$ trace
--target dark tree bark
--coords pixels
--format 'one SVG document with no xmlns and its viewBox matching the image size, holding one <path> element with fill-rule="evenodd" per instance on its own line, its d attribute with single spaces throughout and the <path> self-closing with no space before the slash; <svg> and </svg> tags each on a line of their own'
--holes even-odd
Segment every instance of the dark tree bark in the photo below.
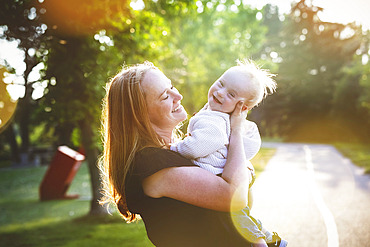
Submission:
<svg viewBox="0 0 370 247">
<path fill-rule="evenodd" d="M 87 119 L 79 121 L 81 132 L 82 142 L 85 152 L 85 156 L 88 164 L 89 170 L 92 189 L 92 197 L 90 210 L 89 215 L 98 215 L 107 214 L 107 210 L 98 203 L 102 195 L 101 193 L 100 176 L 99 177 L 98 161 L 99 151 L 94 141 L 94 133 L 91 122 Z"/>
<path fill-rule="evenodd" d="M 16 136 L 14 132 L 14 129 L 13 124 L 9 124 L 4 132 L 5 132 L 6 139 L 10 146 L 11 150 L 11 160 L 13 164 L 12 164 L 13 166 L 19 164 L 20 162 L 19 148 L 17 143 L 16 140 Z"/>
</svg>

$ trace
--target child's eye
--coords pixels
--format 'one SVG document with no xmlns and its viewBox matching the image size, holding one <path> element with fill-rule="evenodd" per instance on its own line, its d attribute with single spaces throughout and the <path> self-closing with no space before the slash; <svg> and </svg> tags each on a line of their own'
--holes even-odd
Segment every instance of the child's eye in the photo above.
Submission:
<svg viewBox="0 0 370 247">
<path fill-rule="evenodd" d="M 233 93 L 229 93 L 230 96 L 234 98 L 235 96 L 235 94 Z"/>
<path fill-rule="evenodd" d="M 164 97 L 163 100 L 167 100 L 169 98 L 168 94 L 166 97 L 165 95 L 165 99 Z"/>
</svg>

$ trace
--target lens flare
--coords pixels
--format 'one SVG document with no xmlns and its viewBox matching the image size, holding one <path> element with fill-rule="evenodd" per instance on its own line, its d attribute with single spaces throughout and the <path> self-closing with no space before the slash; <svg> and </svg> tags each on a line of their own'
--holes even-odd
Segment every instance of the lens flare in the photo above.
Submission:
<svg viewBox="0 0 370 247">
<path fill-rule="evenodd" d="M 7 86 L 3 79 L 4 79 L 4 73 L 8 72 L 5 68 L 1 67 L 0 66 L 0 133 L 5 130 L 5 128 L 12 118 L 13 115 L 15 111 L 17 105 L 17 101 L 12 100 L 6 88 Z"/>
<path fill-rule="evenodd" d="M 112 20 L 120 16 L 125 16 L 129 14 L 129 6 L 126 0 L 111 0 L 107 1 L 89 0 L 81 0 L 77 1 L 73 0 L 49 0 L 35 2 L 39 12 L 43 14 L 42 17 L 44 21 L 50 29 L 65 35 L 81 35 L 94 33 L 99 30 L 109 27 Z"/>
</svg>

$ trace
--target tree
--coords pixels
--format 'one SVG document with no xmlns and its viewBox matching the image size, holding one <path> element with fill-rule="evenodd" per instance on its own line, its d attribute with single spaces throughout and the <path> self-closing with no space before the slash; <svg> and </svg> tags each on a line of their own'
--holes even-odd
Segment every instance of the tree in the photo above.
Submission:
<svg viewBox="0 0 370 247">
<path fill-rule="evenodd" d="M 21 143 L 20 152 L 23 158 L 22 161 L 18 155 L 16 143 L 14 139 L 14 135 L 9 135 L 10 139 L 9 142 L 13 144 L 13 162 L 17 163 L 21 162 L 21 165 L 26 165 L 30 162 L 29 155 L 30 140 L 29 139 L 29 129 L 31 122 L 31 112 L 35 109 L 36 103 L 32 98 L 32 94 L 34 90 L 34 85 L 39 81 L 30 81 L 29 75 L 34 68 L 40 63 L 42 63 L 47 51 L 43 45 L 45 29 L 46 28 L 40 21 L 39 15 L 31 0 L 22 0 L 18 1 L 6 0 L 2 0 L 0 12 L 0 26 L 3 26 L 4 31 L 2 37 L 10 41 L 14 40 L 18 41 L 18 48 L 22 50 L 24 54 L 24 62 L 26 66 L 23 76 L 25 94 L 19 100 L 16 112 L 15 120 L 19 127 L 21 139 Z M 13 124 L 9 124 L 9 128 L 13 129 Z M 12 130 L 8 130 L 9 133 L 14 131 Z M 13 68 L 8 68 L 13 70 Z"/>
<path fill-rule="evenodd" d="M 54 12 L 62 8 L 66 10 L 64 14 L 74 16 L 82 9 L 88 10 L 85 18 L 50 18 L 46 15 L 44 20 L 50 28 L 46 31 L 51 38 L 47 43 L 49 51 L 43 79 L 49 82 L 46 94 L 41 101 L 43 110 L 42 114 L 59 138 L 57 144 L 72 144 L 71 135 L 77 131 L 87 159 L 93 192 L 90 214 L 99 214 L 105 212 L 98 202 L 100 198 L 100 189 L 99 172 L 97 166 L 98 158 L 100 151 L 100 120 L 100 107 L 104 93 L 104 85 L 111 76 L 116 73 L 118 69 L 124 62 L 128 64 L 138 62 L 155 57 L 159 53 L 152 47 L 156 45 L 165 46 L 161 43 L 162 31 L 162 18 L 151 14 L 151 10 L 134 11 L 124 2 L 105 2 L 91 1 L 89 6 L 71 1 L 63 2 L 49 1 L 39 5 L 40 10 L 45 8 L 49 16 L 54 16 Z M 89 18 L 96 13 L 106 13 L 100 18 Z M 110 13 L 106 10 L 115 10 Z M 90 20 L 87 24 L 84 19 Z M 63 6 L 54 6 L 59 4 Z"/>
<path fill-rule="evenodd" d="M 279 66 L 282 61 L 280 50 L 282 45 L 284 45 L 283 40 L 282 33 L 284 25 L 283 19 L 278 7 L 270 4 L 268 4 L 261 10 L 262 16 L 262 25 L 267 29 L 261 49 L 258 52 L 255 56 L 260 58 L 259 64 L 263 66 L 264 69 L 269 69 L 272 74 L 279 74 Z M 248 118 L 257 123 L 262 136 L 268 136 L 270 137 L 279 136 L 279 130 L 277 127 L 279 121 L 281 117 L 282 102 L 274 99 L 275 95 L 267 97 L 258 107 L 254 108 L 248 116 Z M 278 88 L 278 92 L 280 92 L 280 81 L 277 79 Z"/>
<path fill-rule="evenodd" d="M 334 96 L 333 101 L 334 106 L 333 111 L 337 118 L 349 126 L 349 130 L 357 135 L 359 140 L 367 142 L 369 141 L 370 131 L 370 82 L 369 78 L 370 74 L 370 65 L 368 61 L 369 43 L 369 31 L 363 32 L 361 45 L 354 56 L 352 62 L 343 68 L 341 72 L 342 76 L 338 83 Z"/>
<path fill-rule="evenodd" d="M 89 169 L 92 188 L 92 200 L 89 214 L 94 215 L 107 213 L 99 204 L 101 193 L 99 171 L 97 165 L 100 152 L 99 131 L 100 107 L 104 92 L 104 84 L 106 80 L 104 71 L 107 67 L 100 62 L 99 57 L 104 47 L 94 37 L 101 29 L 110 25 L 108 21 L 116 15 L 123 13 L 126 8 L 125 3 L 116 1 L 108 2 L 93 1 L 86 2 L 64 1 L 55 1 L 52 0 L 39 4 L 38 9 L 47 13 L 42 18 L 49 28 L 45 31 L 51 38 L 46 42 L 49 50 L 43 78 L 48 82 L 48 87 L 41 102 L 43 118 L 49 122 L 48 127 L 54 129 L 57 136 L 57 145 L 71 145 L 76 144 L 82 146 Z M 79 132 L 79 141 L 72 143 L 72 132 Z M 109 10 L 116 10 L 120 8 L 121 12 L 109 12 Z M 64 10 L 62 18 L 60 9 Z"/>
<path fill-rule="evenodd" d="M 284 22 L 284 26 L 280 38 L 280 47 L 276 48 L 282 60 L 279 66 L 277 81 L 278 81 L 278 92 L 270 98 L 279 107 L 280 117 L 274 121 L 280 133 L 286 136 L 291 140 L 298 140 L 327 141 L 339 138 L 338 129 L 342 126 L 333 126 L 337 123 L 335 116 L 331 114 L 333 107 L 333 96 L 341 76 L 340 72 L 342 68 L 352 61 L 353 56 L 360 45 L 361 30 L 353 24 L 345 25 L 320 21 L 316 14 L 323 9 L 308 5 L 302 0 L 294 6 Z"/>
</svg>

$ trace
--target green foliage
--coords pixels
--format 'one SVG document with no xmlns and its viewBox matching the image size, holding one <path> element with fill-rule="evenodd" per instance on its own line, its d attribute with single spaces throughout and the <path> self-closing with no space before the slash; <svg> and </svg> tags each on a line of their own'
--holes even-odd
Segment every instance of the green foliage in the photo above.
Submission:
<svg viewBox="0 0 370 247">
<path fill-rule="evenodd" d="M 91 38 L 79 37 L 71 37 L 63 40 L 62 44 L 56 40 L 49 43 L 50 51 L 48 57 L 48 64 L 46 68 L 44 79 L 50 82 L 46 95 L 40 101 L 41 107 L 40 117 L 48 122 L 48 127 L 55 129 L 56 134 L 59 138 L 59 142 L 70 145 L 70 139 L 73 129 L 78 126 L 79 122 L 87 118 L 94 127 L 98 129 L 100 111 L 99 110 L 100 103 L 103 96 L 103 81 L 99 81 L 99 66 L 94 58 L 96 58 L 99 51 L 97 42 Z"/>
<path fill-rule="evenodd" d="M 357 66 L 361 69 L 359 74 L 361 74 L 359 81 L 359 85 L 361 89 L 359 94 L 360 94 L 357 100 L 357 107 L 362 113 L 365 120 L 366 126 L 370 126 L 370 65 L 369 58 L 370 36 L 370 30 L 368 30 L 363 36 L 361 59 L 363 58 L 367 59 L 367 63 Z"/>
<path fill-rule="evenodd" d="M 330 112 L 333 92 L 335 89 L 335 85 L 339 76 L 338 72 L 352 57 L 359 44 L 356 36 L 346 39 L 340 39 L 339 34 L 344 31 L 345 26 L 337 24 L 324 23 L 317 20 L 317 10 L 304 5 L 302 0 L 296 7 L 292 9 L 291 20 L 286 27 L 286 48 L 282 49 L 284 59 L 279 69 L 281 74 L 290 76 L 281 80 L 286 86 L 287 93 L 290 95 L 290 106 L 294 108 L 290 111 L 295 112 L 301 111 L 304 114 L 326 114 Z M 299 118 L 304 119 L 301 113 Z M 338 35 L 333 34 L 338 32 Z"/>
<path fill-rule="evenodd" d="M 285 18 L 283 26 L 275 44 L 271 49 L 277 52 L 281 58 L 279 62 L 277 81 L 278 85 L 277 93 L 270 97 L 264 102 L 269 105 L 258 110 L 262 119 L 262 125 L 274 126 L 276 132 L 291 141 L 313 141 L 325 142 L 336 140 L 346 140 L 347 135 L 340 132 L 340 128 L 355 129 L 354 125 L 348 125 L 351 121 L 355 122 L 359 119 L 354 111 L 348 111 L 344 119 L 342 114 L 338 114 L 338 110 L 342 113 L 347 109 L 339 106 L 345 104 L 348 109 L 356 105 L 347 103 L 351 101 L 355 102 L 358 98 L 360 89 L 358 80 L 348 77 L 344 78 L 344 69 L 350 65 L 355 53 L 361 46 L 362 32 L 360 27 L 351 24 L 347 25 L 323 22 L 318 18 L 317 13 L 323 9 L 307 4 L 302 0 L 293 7 L 290 14 Z M 359 129 L 356 134 L 353 130 L 350 134 L 360 138 L 363 133 Z M 337 123 L 344 124 L 344 126 L 334 127 Z M 359 77 L 357 73 L 354 77 Z"/>
<path fill-rule="evenodd" d="M 48 146 L 52 146 L 56 141 L 56 139 L 53 132 L 53 129 L 49 128 L 47 128 L 47 124 L 44 122 L 43 122 L 38 125 L 34 126 L 31 133 L 30 134 L 30 142 L 32 146 L 37 147 L 44 146 L 44 147 Z"/>
<path fill-rule="evenodd" d="M 203 106 L 207 99 L 208 88 L 227 68 L 234 65 L 237 58 L 251 57 L 261 48 L 267 28 L 262 25 L 256 18 L 257 10 L 253 10 L 249 6 L 241 4 L 235 10 L 230 2 L 214 1 L 211 5 L 204 1 L 201 12 L 195 1 L 178 1 L 174 2 L 162 1 L 155 2 L 145 0 L 145 9 L 138 11 L 131 10 L 125 15 L 121 15 L 112 20 L 112 28 L 103 32 L 114 41 L 114 46 L 108 46 L 103 53 L 99 55 L 100 64 L 107 67 L 108 75 L 116 73 L 120 65 L 138 63 L 147 60 L 151 61 L 161 69 L 173 82 L 183 94 L 189 96 L 184 98 L 183 103 L 190 114 L 196 112 Z M 222 7 L 223 11 L 216 9 Z"/>
<path fill-rule="evenodd" d="M 16 123 L 19 127 L 19 135 L 21 138 L 21 146 L 18 148 L 15 135 L 8 135 L 8 141 L 11 147 L 12 161 L 15 163 L 21 162 L 19 153 L 28 154 L 30 146 L 30 142 L 29 138 L 31 126 L 38 123 L 32 119 L 32 113 L 37 107 L 37 103 L 32 98 L 32 94 L 36 85 L 40 81 L 31 81 L 29 77 L 30 73 L 37 65 L 42 64 L 48 51 L 43 44 L 45 37 L 45 27 L 40 20 L 40 16 L 37 12 L 33 1 L 27 0 L 20 1 L 6 0 L 1 1 L 0 16 L 0 25 L 2 29 L 0 36 L 1 39 L 18 42 L 18 48 L 23 51 L 24 57 L 23 61 L 25 65 L 25 69 L 23 73 L 23 81 L 20 86 L 24 86 L 24 96 L 19 99 L 14 119 L 14 123 L 10 124 L 8 128 L 12 128 Z M 14 68 L 8 68 L 12 73 L 16 72 Z M 6 60 L 4 60 L 6 67 L 10 67 Z"/>
<path fill-rule="evenodd" d="M 37 4 L 37 16 L 33 19 L 28 1 L 6 2 L 14 11 L 9 12 L 10 20 L 1 19 L 3 25 L 7 25 L 10 38 L 17 34 L 21 25 L 29 25 L 28 30 L 37 30 L 33 46 L 37 45 L 36 57 L 46 65 L 41 78 L 49 83 L 43 97 L 31 112 L 31 126 L 37 130 L 36 126 L 41 122 L 47 123 L 43 128 L 54 132 L 55 143 L 65 143 L 75 146 L 80 145 L 77 128 L 79 121 L 86 119 L 92 124 L 96 142 L 99 142 L 99 123 L 101 99 L 104 94 L 104 84 L 125 64 L 132 64 L 150 60 L 164 71 L 184 96 L 183 103 L 190 115 L 199 110 L 206 101 L 208 88 L 227 68 L 235 64 L 236 58 L 252 58 L 264 67 L 277 74 L 278 90 L 276 94 L 267 98 L 263 104 L 251 112 L 250 118 L 260 124 L 263 135 L 293 137 L 293 132 L 307 132 L 306 126 L 325 118 L 328 123 L 345 122 L 346 128 L 356 128 L 358 124 L 349 126 L 350 122 L 366 122 L 365 129 L 369 124 L 369 66 L 361 64 L 361 57 L 367 54 L 369 36 L 356 26 L 321 22 L 316 15 L 322 9 L 306 4 L 303 0 L 296 4 L 290 14 L 281 19 L 277 7 L 268 4 L 261 10 L 252 9 L 243 2 L 223 1 L 147 1 L 143 10 L 133 10 L 126 1 L 105 3 L 93 1 L 85 14 L 90 23 L 88 27 L 82 18 L 64 18 L 65 24 L 56 14 L 54 19 L 50 19 L 50 13 L 57 13 L 53 2 Z M 44 142 L 45 136 L 34 133 L 31 143 Z M 16 22 L 8 22 L 24 12 L 31 16 Z M 63 7 L 76 7 L 75 12 L 80 8 L 77 3 L 68 0 Z M 50 8 L 49 15 L 40 15 L 42 7 Z M 68 34 L 63 25 L 76 28 Z M 48 23 L 47 30 L 41 27 L 43 22 Z M 354 53 L 360 46 L 361 54 Z M 73 9 L 64 14 L 73 15 Z M 90 16 L 100 12 L 95 19 Z M 262 13 L 262 19 L 255 18 Z"/>
</svg>

